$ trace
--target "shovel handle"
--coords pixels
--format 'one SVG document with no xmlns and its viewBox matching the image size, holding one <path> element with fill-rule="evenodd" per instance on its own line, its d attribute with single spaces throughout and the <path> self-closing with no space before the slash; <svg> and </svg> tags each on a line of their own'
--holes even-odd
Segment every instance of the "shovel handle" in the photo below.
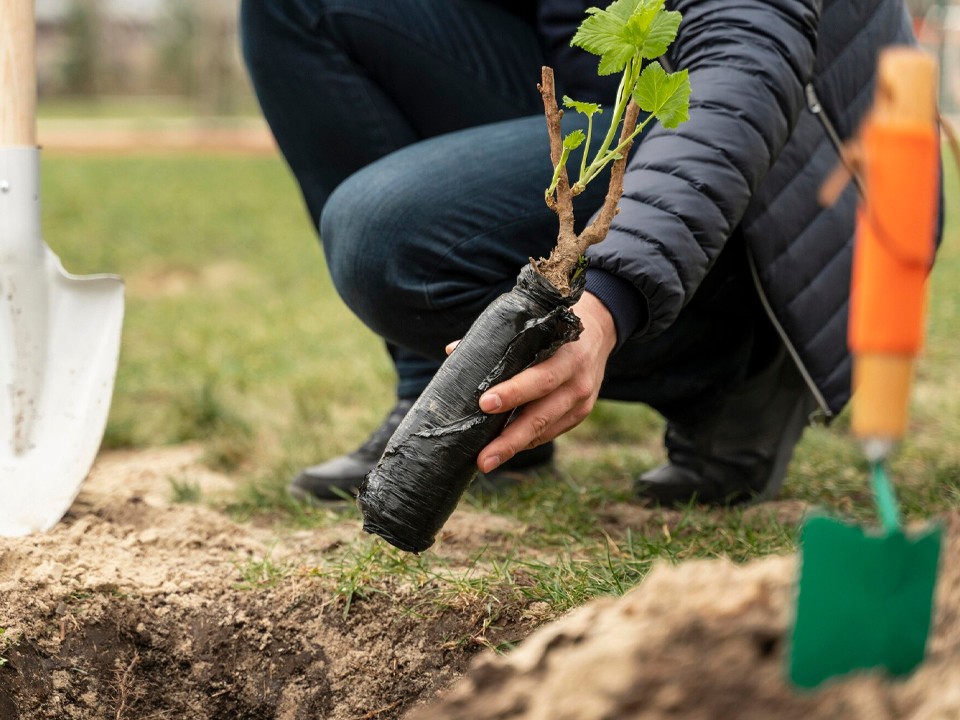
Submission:
<svg viewBox="0 0 960 720">
<path fill-rule="evenodd" d="M 854 357 L 854 388 L 852 430 L 860 439 L 881 439 L 890 443 L 904 436 L 915 359 L 922 345 L 927 277 L 934 254 L 939 181 L 936 115 L 936 63 L 932 57 L 914 48 L 891 48 L 880 54 L 876 96 L 871 115 L 861 132 L 865 167 L 866 200 L 859 209 L 851 288 L 849 341 Z"/>
<path fill-rule="evenodd" d="M 36 146 L 36 108 L 37 90 L 36 67 L 36 29 L 34 0 L 2 0 L 0 7 L 0 146 Z"/>
</svg>

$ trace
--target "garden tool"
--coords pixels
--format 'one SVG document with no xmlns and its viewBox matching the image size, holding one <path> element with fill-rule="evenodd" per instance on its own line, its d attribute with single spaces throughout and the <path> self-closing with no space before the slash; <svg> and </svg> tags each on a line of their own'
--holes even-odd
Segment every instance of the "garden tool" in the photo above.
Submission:
<svg viewBox="0 0 960 720">
<path fill-rule="evenodd" d="M 802 562 L 790 659 L 790 678 L 797 687 L 812 688 L 832 677 L 859 669 L 882 668 L 897 677 L 909 673 L 922 661 L 929 633 L 942 532 L 937 524 L 916 533 L 905 533 L 886 466 L 887 457 L 905 433 L 913 369 L 922 341 L 927 276 L 933 260 L 937 217 L 939 158 L 936 118 L 936 69 L 934 60 L 919 50 L 904 47 L 886 50 L 879 59 L 876 102 L 861 132 L 865 195 L 858 212 L 850 306 L 849 343 L 854 359 L 853 432 L 861 442 L 870 467 L 871 483 L 882 527 L 870 531 L 823 516 L 814 516 L 805 523 L 801 535 Z"/>
<path fill-rule="evenodd" d="M 123 282 L 113 275 L 74 276 L 65 271 L 56 255 L 45 244 L 40 234 L 39 150 L 36 144 L 36 110 L 35 21 L 33 0 L 4 0 L 0 10 L 0 535 L 13 536 L 51 529 L 69 508 L 94 460 L 104 432 L 117 367 L 123 312 Z"/>
</svg>

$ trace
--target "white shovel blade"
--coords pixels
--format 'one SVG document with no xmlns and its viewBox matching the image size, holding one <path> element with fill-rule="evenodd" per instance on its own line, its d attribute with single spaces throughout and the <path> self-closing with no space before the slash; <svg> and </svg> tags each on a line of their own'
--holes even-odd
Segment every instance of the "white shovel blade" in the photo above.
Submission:
<svg viewBox="0 0 960 720">
<path fill-rule="evenodd" d="M 124 307 L 122 281 L 114 275 L 74 276 L 65 272 L 56 256 L 48 250 L 37 261 L 0 267 L 0 479 L 0 536 L 16 536 L 49 529 L 60 520 L 72 503 L 97 454 L 105 428 L 117 368 Z"/>
</svg>

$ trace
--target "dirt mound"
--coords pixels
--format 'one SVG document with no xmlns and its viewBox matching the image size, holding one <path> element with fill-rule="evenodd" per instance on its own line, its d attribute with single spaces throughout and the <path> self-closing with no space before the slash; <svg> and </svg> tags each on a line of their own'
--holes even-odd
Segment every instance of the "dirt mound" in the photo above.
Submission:
<svg viewBox="0 0 960 720">
<path fill-rule="evenodd" d="M 377 594 L 354 596 L 349 614 L 345 614 L 343 579 L 316 576 L 323 554 L 358 537 L 357 521 L 339 523 L 326 530 L 291 531 L 278 540 L 277 531 L 233 522 L 228 516 L 200 504 L 172 504 L 172 484 L 194 487 L 210 498 L 232 489 L 230 480 L 201 467 L 199 448 L 172 448 L 143 452 L 110 454 L 99 461 L 67 517 L 50 533 L 23 538 L 0 538 L 0 720 L 81 720 L 165 718 L 251 720 L 312 718 L 386 720 L 399 717 L 416 699 L 451 684 L 481 646 L 470 641 L 477 633 L 478 616 L 470 609 L 419 608 L 409 586 L 382 581 Z M 512 629 L 500 622 L 513 637 L 526 634 L 519 619 Z M 466 530 L 454 524 L 450 546 Z"/>
<path fill-rule="evenodd" d="M 926 663 L 905 682 L 891 682 L 873 673 L 831 684 L 817 693 L 798 694 L 784 685 L 783 650 L 788 637 L 795 567 L 794 558 L 777 557 L 738 566 L 722 561 L 698 561 L 656 568 L 638 588 L 619 599 L 600 599 L 533 633 L 518 650 L 505 657 L 481 656 L 463 679 L 434 706 L 413 711 L 408 720 L 584 720 L 671 719 L 810 720 L 833 718 L 861 720 L 960 718 L 960 515 L 959 511 L 948 518 L 949 539 L 943 551 L 933 638 Z"/>
</svg>

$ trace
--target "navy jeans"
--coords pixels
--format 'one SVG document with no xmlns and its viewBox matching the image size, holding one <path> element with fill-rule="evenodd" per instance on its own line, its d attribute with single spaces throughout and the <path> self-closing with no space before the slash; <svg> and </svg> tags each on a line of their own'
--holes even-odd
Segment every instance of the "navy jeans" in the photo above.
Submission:
<svg viewBox="0 0 960 720">
<path fill-rule="evenodd" d="M 298 181 L 308 209 L 320 235 L 332 279 L 342 298 L 364 323 L 386 340 L 397 370 L 399 397 L 416 397 L 427 384 L 444 357 L 444 345 L 461 336 L 491 299 L 512 287 L 520 268 L 532 257 L 547 256 L 556 239 L 557 220 L 542 200 L 551 172 L 546 131 L 537 84 L 544 55 L 535 28 L 530 22 L 482 0 L 244 0 L 241 13 L 243 50 L 257 96 L 281 150 Z M 733 241 L 673 327 L 652 340 L 631 337 L 610 360 L 602 397 L 643 401 L 674 417 L 743 376 L 751 350 L 758 309 L 740 244 Z M 605 188 L 595 182 L 574 203 L 581 227 L 601 204 Z M 595 97 L 576 98 L 611 103 L 617 78 L 598 79 Z M 581 118 L 572 112 L 564 119 L 564 132 L 577 128 Z"/>
</svg>

